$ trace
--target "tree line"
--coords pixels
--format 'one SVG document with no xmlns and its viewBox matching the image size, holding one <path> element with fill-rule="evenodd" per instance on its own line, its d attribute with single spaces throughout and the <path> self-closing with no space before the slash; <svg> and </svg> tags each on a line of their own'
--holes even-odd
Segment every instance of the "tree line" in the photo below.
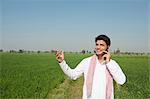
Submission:
<svg viewBox="0 0 150 99">
<path fill-rule="evenodd" d="M 0 49 L 0 53 L 4 52 L 13 53 L 56 53 L 56 50 L 44 51 L 39 50 L 37 51 L 32 51 L 21 49 L 17 50 L 13 50 L 5 51 L 2 49 Z M 112 54 L 119 55 L 143 55 L 147 54 L 150 55 L 150 53 L 146 53 L 142 52 L 141 53 L 133 52 L 121 52 L 119 48 L 116 48 L 118 49 L 113 51 L 115 52 L 111 52 Z M 84 50 L 82 50 L 79 52 L 72 52 L 74 51 L 64 52 L 67 53 L 74 53 L 87 54 L 91 54 L 95 52 L 93 50 L 93 52 L 86 50 L 82 49 Z"/>
</svg>

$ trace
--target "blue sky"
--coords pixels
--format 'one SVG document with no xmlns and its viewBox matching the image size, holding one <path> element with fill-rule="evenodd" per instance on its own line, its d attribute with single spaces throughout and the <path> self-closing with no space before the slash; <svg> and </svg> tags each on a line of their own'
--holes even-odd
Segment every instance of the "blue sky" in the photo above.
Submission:
<svg viewBox="0 0 150 99">
<path fill-rule="evenodd" d="M 148 0 L 1 0 L 0 16 L 1 34 L 1 49 L 8 50 L 12 49 L 16 50 L 20 49 L 31 50 L 42 50 L 61 49 L 65 51 L 80 51 L 83 49 L 90 50 L 92 51 L 94 49 L 95 43 L 94 41 L 95 37 L 101 34 L 107 34 L 111 39 L 112 43 L 111 47 L 111 51 L 115 51 L 118 47 L 121 51 L 140 52 L 148 52 L 150 49 L 149 43 L 150 45 L 149 36 L 149 13 L 150 5 Z"/>
</svg>

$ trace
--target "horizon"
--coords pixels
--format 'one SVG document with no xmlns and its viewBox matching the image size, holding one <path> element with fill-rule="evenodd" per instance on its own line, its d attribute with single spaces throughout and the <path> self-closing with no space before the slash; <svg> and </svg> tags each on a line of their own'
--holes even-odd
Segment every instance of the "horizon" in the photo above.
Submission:
<svg viewBox="0 0 150 99">
<path fill-rule="evenodd" d="M 47 50 L 31 50 L 19 49 L 17 49 L 13 50 L 15 49 L 7 50 L 0 49 L 0 54 L 1 52 L 4 53 L 2 52 L 6 53 L 4 52 L 13 53 L 19 53 L 21 52 L 20 51 L 20 50 L 24 51 L 22 52 L 21 53 L 32 53 L 32 52 L 35 53 L 55 53 L 51 51 L 53 51 L 53 49 Z M 110 53 L 112 53 L 116 54 L 114 53 L 119 54 L 138 54 L 136 53 L 141 54 L 150 54 L 150 52 L 134 52 L 126 51 L 122 51 L 119 49 L 120 52 L 118 53 L 116 53 L 118 49 L 116 50 L 112 50 L 114 51 L 110 50 Z M 87 53 L 91 54 L 89 53 L 93 54 L 94 52 L 94 50 L 90 51 L 90 50 L 83 49 L 83 50 L 79 51 L 73 51 L 69 50 L 71 51 L 62 50 L 63 52 L 68 53 L 82 53 L 82 51 L 84 50 L 86 55 L 86 53 Z"/>
</svg>

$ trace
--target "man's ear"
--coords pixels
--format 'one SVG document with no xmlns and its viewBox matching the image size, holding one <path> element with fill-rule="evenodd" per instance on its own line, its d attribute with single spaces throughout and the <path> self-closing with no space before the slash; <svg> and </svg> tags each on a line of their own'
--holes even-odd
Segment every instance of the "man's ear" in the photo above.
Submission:
<svg viewBox="0 0 150 99">
<path fill-rule="evenodd" d="M 110 47 L 110 46 L 108 44 L 107 49 L 108 52 Z"/>
</svg>

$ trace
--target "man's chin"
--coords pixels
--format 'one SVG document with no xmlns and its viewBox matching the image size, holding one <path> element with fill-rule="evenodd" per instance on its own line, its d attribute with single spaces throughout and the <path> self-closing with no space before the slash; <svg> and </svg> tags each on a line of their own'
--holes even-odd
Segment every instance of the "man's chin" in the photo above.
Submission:
<svg viewBox="0 0 150 99">
<path fill-rule="evenodd" d="M 103 53 L 100 52 L 96 52 L 97 55 L 101 55 Z"/>
</svg>

